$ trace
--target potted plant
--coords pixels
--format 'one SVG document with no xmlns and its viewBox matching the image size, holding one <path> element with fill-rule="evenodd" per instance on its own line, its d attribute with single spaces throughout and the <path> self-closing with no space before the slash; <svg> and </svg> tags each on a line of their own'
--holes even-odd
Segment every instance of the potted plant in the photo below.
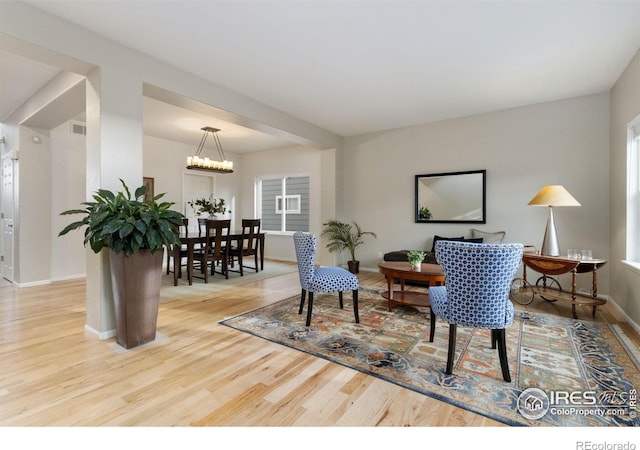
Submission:
<svg viewBox="0 0 640 450">
<path fill-rule="evenodd" d="M 226 204 L 224 199 L 222 198 L 217 199 L 210 196 L 209 199 L 205 199 L 204 197 L 193 200 L 187 202 L 190 207 L 194 210 L 196 216 L 200 216 L 207 213 L 207 216 L 212 217 L 216 214 L 223 214 L 227 212 Z"/>
<path fill-rule="evenodd" d="M 94 201 L 84 202 L 85 208 L 65 211 L 60 215 L 83 214 L 83 218 L 66 226 L 58 235 L 61 236 L 81 227 L 86 227 L 84 234 L 84 246 L 88 243 L 94 252 L 98 253 L 105 249 L 109 249 L 111 273 L 113 287 L 117 337 L 118 344 L 128 349 L 155 340 L 162 274 L 163 248 L 180 243 L 179 227 L 182 223 L 183 215 L 169 208 L 175 203 L 168 202 L 156 203 L 164 194 L 160 194 L 144 202 L 146 187 L 142 186 L 136 189 L 133 197 L 124 181 L 120 179 L 125 191 L 116 193 L 100 188 L 93 196 Z"/>
<path fill-rule="evenodd" d="M 432 215 L 430 211 L 427 207 L 424 206 L 419 209 L 419 219 L 422 220 L 430 220 L 432 217 Z"/>
<path fill-rule="evenodd" d="M 425 252 L 413 250 L 409 250 L 407 254 L 407 258 L 412 270 L 415 271 L 420 271 L 422 262 L 426 256 Z"/>
<path fill-rule="evenodd" d="M 363 231 L 359 225 L 354 221 L 351 224 L 338 221 L 339 220 L 332 220 L 324 224 L 321 236 L 328 239 L 326 247 L 330 252 L 339 252 L 345 249 L 349 251 L 351 259 L 348 262 L 349 271 L 355 274 L 359 272 L 359 261 L 356 260 L 355 251 L 357 247 L 364 243 L 364 237 L 367 236 L 377 237 L 375 233 L 367 231 Z"/>
</svg>

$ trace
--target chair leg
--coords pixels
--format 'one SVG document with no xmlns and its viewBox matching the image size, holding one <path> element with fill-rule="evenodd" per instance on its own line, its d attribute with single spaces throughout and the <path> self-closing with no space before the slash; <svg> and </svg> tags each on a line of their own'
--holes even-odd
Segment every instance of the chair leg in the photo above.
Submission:
<svg viewBox="0 0 640 450">
<path fill-rule="evenodd" d="M 449 341 L 447 362 L 446 369 L 446 374 L 452 374 L 453 362 L 455 356 L 456 338 L 457 324 L 450 324 L 449 329 Z"/>
<path fill-rule="evenodd" d="M 499 329 L 495 330 L 492 330 L 492 334 L 495 331 L 497 339 L 497 343 L 501 367 L 504 381 L 511 382 L 510 372 L 509 369 L 506 348 L 506 333 L 505 329 Z"/>
<path fill-rule="evenodd" d="M 301 295 L 301 299 L 300 303 L 299 310 L 298 314 L 302 314 L 306 296 L 306 290 L 304 289 L 302 289 Z"/>
<path fill-rule="evenodd" d="M 497 330 L 493 329 L 491 331 L 491 347 L 492 349 L 496 349 L 497 339 Z"/>
<path fill-rule="evenodd" d="M 204 280 L 205 284 L 208 283 L 208 262 L 206 256 L 201 260 L 202 271 L 204 274 Z"/>
<path fill-rule="evenodd" d="M 339 303 L 340 309 L 343 309 L 343 292 L 341 291 L 338 292 L 339 298 Z"/>
<path fill-rule="evenodd" d="M 308 307 L 306 323 L 306 326 L 310 326 L 311 320 L 313 301 L 313 291 L 309 291 Z"/>
<path fill-rule="evenodd" d="M 434 338 L 436 323 L 436 316 L 432 309 L 430 307 L 430 336 L 429 341 L 433 343 Z"/>
<path fill-rule="evenodd" d="M 355 320 L 356 323 L 360 323 L 359 317 L 358 300 L 358 289 L 356 289 L 352 291 L 353 299 L 353 306 L 354 310 Z"/>
</svg>

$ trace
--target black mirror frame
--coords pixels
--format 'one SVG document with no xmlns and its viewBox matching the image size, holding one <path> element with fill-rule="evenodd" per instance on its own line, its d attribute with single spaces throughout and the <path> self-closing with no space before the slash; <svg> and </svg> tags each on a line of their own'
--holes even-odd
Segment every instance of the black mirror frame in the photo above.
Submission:
<svg viewBox="0 0 640 450">
<path fill-rule="evenodd" d="M 415 223 L 470 223 L 485 224 L 487 219 L 486 214 L 486 170 L 476 170 L 472 171 L 466 171 L 443 173 L 425 174 L 415 175 Z M 420 216 L 419 189 L 419 181 L 421 178 L 434 177 L 463 175 L 468 175 L 471 174 L 482 174 L 482 219 L 478 220 L 453 220 L 421 219 Z"/>
</svg>

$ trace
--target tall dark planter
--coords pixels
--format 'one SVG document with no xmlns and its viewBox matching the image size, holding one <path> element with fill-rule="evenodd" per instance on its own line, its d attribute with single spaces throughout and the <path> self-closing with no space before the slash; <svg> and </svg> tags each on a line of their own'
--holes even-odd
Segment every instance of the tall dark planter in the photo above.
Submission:
<svg viewBox="0 0 640 450">
<path fill-rule="evenodd" d="M 117 339 L 118 344 L 128 349 L 136 347 L 154 340 L 156 336 L 156 332 L 161 284 L 163 251 L 157 251 L 153 254 L 148 250 L 141 250 L 129 256 L 122 253 L 116 254 L 111 250 L 110 255 L 110 264 L 115 308 Z"/>
<path fill-rule="evenodd" d="M 351 273 L 355 274 L 359 273 L 359 261 L 355 260 L 352 260 L 348 261 L 348 269 Z"/>
</svg>

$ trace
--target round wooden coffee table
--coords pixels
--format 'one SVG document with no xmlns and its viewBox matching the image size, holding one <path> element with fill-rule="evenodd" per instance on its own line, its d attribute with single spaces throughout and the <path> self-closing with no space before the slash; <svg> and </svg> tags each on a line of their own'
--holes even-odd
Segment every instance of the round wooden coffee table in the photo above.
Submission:
<svg viewBox="0 0 640 450">
<path fill-rule="evenodd" d="M 378 264 L 380 272 L 385 275 L 387 282 L 388 290 L 382 293 L 382 297 L 388 300 L 388 309 L 392 312 L 393 303 L 425 307 L 430 307 L 428 292 L 408 291 L 404 289 L 405 280 L 412 280 L 421 281 L 427 283 L 427 290 L 429 285 L 444 285 L 444 276 L 440 265 L 434 264 L 422 263 L 420 272 L 412 270 L 408 262 L 389 262 L 382 262 Z M 394 290 L 393 286 L 396 279 L 400 280 L 400 290 Z"/>
</svg>

